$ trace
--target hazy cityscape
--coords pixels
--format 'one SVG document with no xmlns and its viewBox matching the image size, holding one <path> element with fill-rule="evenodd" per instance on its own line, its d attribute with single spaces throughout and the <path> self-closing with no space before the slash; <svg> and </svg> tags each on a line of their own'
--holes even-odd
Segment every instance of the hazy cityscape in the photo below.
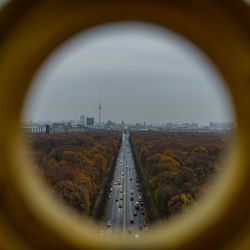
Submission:
<svg viewBox="0 0 250 250">
<path fill-rule="evenodd" d="M 53 133 L 76 132 L 82 132 L 90 130 L 98 130 L 102 129 L 107 130 L 123 130 L 126 128 L 132 130 L 153 131 L 186 132 L 184 131 L 192 132 L 190 131 L 201 132 L 215 132 L 226 133 L 231 132 L 234 128 L 234 122 L 216 122 L 212 121 L 205 125 L 197 122 L 189 122 L 175 123 L 171 122 L 161 123 L 150 123 L 146 121 L 141 121 L 129 122 L 123 121 L 119 122 L 115 122 L 111 120 L 103 121 L 101 119 L 101 105 L 98 106 L 99 112 L 99 116 L 98 120 L 93 117 L 89 117 L 85 115 L 80 115 L 79 120 L 72 120 L 50 121 L 49 120 L 43 121 L 33 121 L 25 122 L 22 127 L 26 132 L 31 133 Z"/>
</svg>

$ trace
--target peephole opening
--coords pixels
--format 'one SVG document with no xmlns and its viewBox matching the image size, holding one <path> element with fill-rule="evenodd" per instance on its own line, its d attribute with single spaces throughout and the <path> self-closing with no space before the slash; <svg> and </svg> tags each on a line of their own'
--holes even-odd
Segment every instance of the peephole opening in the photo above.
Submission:
<svg viewBox="0 0 250 250">
<path fill-rule="evenodd" d="M 216 184 L 213 177 L 223 175 L 225 170 L 223 164 L 232 133 L 235 129 L 232 107 L 228 93 L 219 74 L 206 56 L 186 40 L 174 33 L 153 25 L 141 23 L 120 23 L 97 27 L 77 36 L 66 42 L 49 57 L 38 72 L 29 93 L 24 110 L 22 127 L 27 141 L 27 147 L 35 163 L 34 169 L 47 185 L 54 199 L 73 210 L 80 215 L 98 222 L 100 237 L 106 237 L 118 232 L 125 232 L 130 238 L 139 239 L 145 232 L 149 232 L 156 222 L 168 221 L 172 216 L 191 210 L 197 202 L 213 191 Z"/>
</svg>

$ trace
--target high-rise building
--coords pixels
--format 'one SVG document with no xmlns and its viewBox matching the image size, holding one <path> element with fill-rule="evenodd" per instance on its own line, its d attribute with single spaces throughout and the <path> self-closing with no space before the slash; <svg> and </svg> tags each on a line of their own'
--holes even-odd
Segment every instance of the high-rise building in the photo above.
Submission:
<svg viewBox="0 0 250 250">
<path fill-rule="evenodd" d="M 46 133 L 50 133 L 50 125 L 46 124 L 45 126 L 46 130 Z"/>
<path fill-rule="evenodd" d="M 101 123 L 101 111 L 102 107 L 100 102 L 98 107 L 99 111 L 99 127 Z"/>
<path fill-rule="evenodd" d="M 86 120 L 86 125 L 89 126 L 94 126 L 94 118 L 92 117 L 87 117 Z"/>
<path fill-rule="evenodd" d="M 80 123 L 84 125 L 85 125 L 85 115 L 81 115 L 80 118 Z"/>
</svg>

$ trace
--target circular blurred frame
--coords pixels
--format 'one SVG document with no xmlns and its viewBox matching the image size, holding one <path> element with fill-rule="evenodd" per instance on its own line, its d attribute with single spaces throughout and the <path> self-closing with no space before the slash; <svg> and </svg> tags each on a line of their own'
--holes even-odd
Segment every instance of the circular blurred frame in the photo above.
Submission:
<svg viewBox="0 0 250 250">
<path fill-rule="evenodd" d="M 0 12 L 0 115 L 0 136 L 1 140 L 0 149 L 0 248 L 5 249 L 143 249 L 216 249 L 220 248 L 237 249 L 250 249 L 250 203 L 248 199 L 250 186 L 250 160 L 249 156 L 250 128 L 250 17 L 249 6 L 242 1 L 235 0 L 227 1 L 204 0 L 180 1 L 167 0 L 163 1 L 93 0 L 62 0 L 26 1 L 12 0 Z M 202 202 L 187 215 L 182 215 L 156 228 L 138 240 L 116 236 L 104 238 L 100 237 L 94 225 L 86 220 L 81 221 L 73 214 L 67 214 L 62 207 L 54 202 L 43 187 L 36 175 L 32 172 L 32 162 L 23 148 L 24 142 L 20 129 L 22 106 L 34 75 L 47 56 L 60 44 L 77 33 L 101 24 L 120 21 L 142 21 L 159 25 L 172 30 L 188 38 L 209 56 L 223 76 L 232 97 L 237 125 L 237 129 L 226 163 L 228 170 L 218 184 L 215 192 Z"/>
</svg>

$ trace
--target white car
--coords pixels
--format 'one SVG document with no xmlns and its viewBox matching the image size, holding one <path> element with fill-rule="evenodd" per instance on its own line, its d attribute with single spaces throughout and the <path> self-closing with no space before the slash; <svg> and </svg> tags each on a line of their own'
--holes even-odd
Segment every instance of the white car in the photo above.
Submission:
<svg viewBox="0 0 250 250">
<path fill-rule="evenodd" d="M 107 227 L 111 227 L 111 221 L 109 219 L 106 224 Z"/>
</svg>

